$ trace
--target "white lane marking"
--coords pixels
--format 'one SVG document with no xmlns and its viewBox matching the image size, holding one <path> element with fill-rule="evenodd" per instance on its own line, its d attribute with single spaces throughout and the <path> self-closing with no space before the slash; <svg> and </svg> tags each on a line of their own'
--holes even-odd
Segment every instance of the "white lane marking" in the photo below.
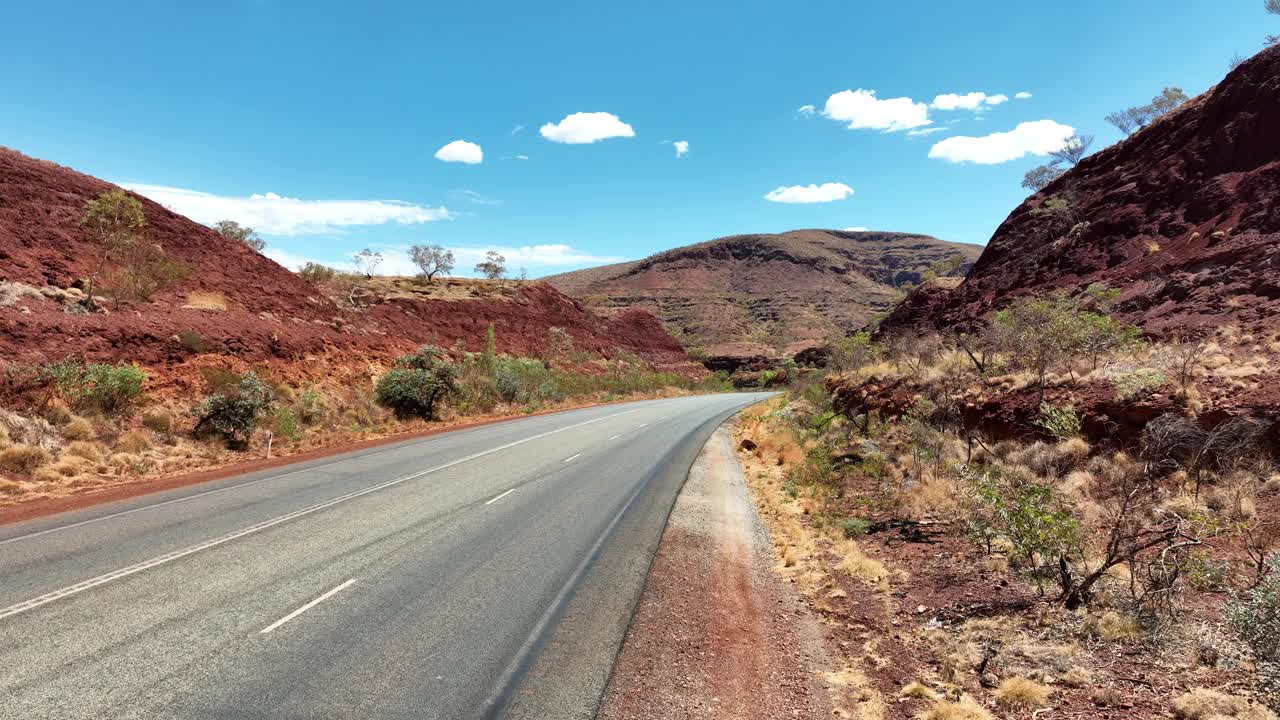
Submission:
<svg viewBox="0 0 1280 720">
<path fill-rule="evenodd" d="M 486 505 L 490 505 L 498 501 L 514 492 L 517 488 L 512 488 L 496 496 L 489 500 L 484 503 Z"/>
<path fill-rule="evenodd" d="M 622 436 L 620 435 L 622 434 L 616 434 L 607 439 L 609 440 L 607 441 L 612 441 Z"/>
<path fill-rule="evenodd" d="M 642 428 L 646 427 L 650 424 L 646 422 L 639 425 L 639 426 L 637 427 Z"/>
<path fill-rule="evenodd" d="M 268 634 L 298 616 L 354 583 L 356 578 L 352 578 L 309 602 L 273 623 L 259 632 L 261 634 Z"/>
<path fill-rule="evenodd" d="M 562 462 L 567 463 L 568 463 L 576 459 L 582 455 L 582 453 L 578 453 L 574 455 L 567 458 Z"/>
<path fill-rule="evenodd" d="M 548 431 L 483 451 L 419 472 L 346 494 L 327 501 L 258 523 L 221 537 L 181 549 L 62 588 L 0 610 L 0 620 L 4 619 L 69 596 L 74 595 L 107 583 L 232 541 L 237 539 L 344 502 L 479 458 L 555 434 L 634 412 L 639 410 L 629 410 Z"/>
<path fill-rule="evenodd" d="M 415 441 L 411 439 L 403 441 L 395 447 L 364 453 L 351 457 L 240 483 L 109 514 L 6 539 L 0 540 L 0 546 L 24 540 L 32 539 L 48 534 L 76 528 L 131 514 L 258 484 L 272 480 L 277 480 L 301 473 L 315 471 L 350 462 L 374 457 L 388 453 L 412 448 L 438 440 L 441 435 L 434 435 Z M 492 429 L 489 427 L 475 428 L 444 433 L 456 438 Z M 517 418 L 511 422 L 528 420 L 533 418 Z"/>
</svg>

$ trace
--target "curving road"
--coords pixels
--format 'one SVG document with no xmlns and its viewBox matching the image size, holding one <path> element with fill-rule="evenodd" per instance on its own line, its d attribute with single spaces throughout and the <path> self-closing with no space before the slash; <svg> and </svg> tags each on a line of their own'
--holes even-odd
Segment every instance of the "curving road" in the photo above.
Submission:
<svg viewBox="0 0 1280 720">
<path fill-rule="evenodd" d="M 414 440 L 0 527 L 0 718 L 353 718 L 592 718 L 670 508 L 702 443 L 723 420 L 765 394 L 733 394 L 638 402 L 532 417 Z"/>
</svg>

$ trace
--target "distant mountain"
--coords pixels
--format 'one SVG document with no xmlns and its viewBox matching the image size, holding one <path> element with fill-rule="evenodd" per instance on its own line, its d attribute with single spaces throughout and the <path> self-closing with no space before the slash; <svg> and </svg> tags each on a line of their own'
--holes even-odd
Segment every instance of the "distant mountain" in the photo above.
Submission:
<svg viewBox="0 0 1280 720">
<path fill-rule="evenodd" d="M 902 288 L 919 282 L 931 265 L 959 255 L 961 273 L 980 255 L 981 246 L 948 242 L 925 235 L 869 231 L 799 230 L 785 233 L 732 236 L 666 251 L 642 260 L 587 269 L 544 278 L 554 286 L 596 308 L 642 308 L 652 311 L 686 347 L 703 351 L 712 366 L 734 367 L 757 360 L 789 356 L 860 328 L 879 313 L 889 310 L 902 295 Z"/>
<path fill-rule="evenodd" d="M 1246 332 L 1266 334 L 1280 328 L 1280 48 L 1268 48 L 1232 70 L 1219 84 L 1115 145 L 1099 151 L 1016 208 L 996 232 L 967 278 L 954 289 L 928 287 L 910 296 L 883 325 L 887 329 L 920 323 L 949 327 L 970 323 L 1015 297 L 1058 289 L 1076 293 L 1096 282 L 1120 291 L 1115 312 L 1155 334 L 1207 330 L 1232 325 Z"/>
</svg>

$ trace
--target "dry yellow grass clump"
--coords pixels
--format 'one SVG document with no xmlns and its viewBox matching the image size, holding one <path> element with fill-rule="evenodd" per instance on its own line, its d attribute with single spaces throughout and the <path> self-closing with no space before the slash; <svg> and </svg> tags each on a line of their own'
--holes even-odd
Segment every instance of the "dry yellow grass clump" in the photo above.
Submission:
<svg viewBox="0 0 1280 720">
<path fill-rule="evenodd" d="M 993 715 L 971 698 L 966 697 L 957 702 L 939 702 L 928 709 L 920 715 L 920 720 L 993 720 Z"/>
<path fill-rule="evenodd" d="M 1024 709 L 1042 706 L 1048 701 L 1053 689 L 1029 679 L 1021 677 L 1012 677 L 1003 681 L 994 693 L 995 700 L 1000 706 L 1011 709 Z"/>
<path fill-rule="evenodd" d="M 150 440 L 145 433 L 137 430 L 131 430 L 120 437 L 115 445 L 120 451 L 132 454 L 138 454 L 150 448 L 151 444 Z"/>
<path fill-rule="evenodd" d="M 91 422 L 83 418 L 77 417 L 71 417 L 63 426 L 61 430 L 63 436 L 69 440 L 73 440 L 85 441 L 94 439 L 96 435 L 94 428 Z"/>
<path fill-rule="evenodd" d="M 50 452 L 41 447 L 16 444 L 8 447 L 0 452 L 0 468 L 21 474 L 30 474 L 51 460 Z"/>
<path fill-rule="evenodd" d="M 203 291 L 193 291 L 187 294 L 186 302 L 182 307 L 186 309 L 192 309 L 212 311 L 223 311 L 227 309 L 226 299 L 222 293 Z"/>
<path fill-rule="evenodd" d="M 1218 720 L 1224 718 L 1237 718 L 1243 720 L 1276 720 L 1277 716 L 1267 708 L 1253 701 L 1203 688 L 1197 688 L 1173 700 L 1174 715 L 1182 720 Z"/>
<path fill-rule="evenodd" d="M 899 697 L 933 700 L 938 700 L 940 697 L 938 693 L 926 685 L 918 681 L 913 681 L 901 689 L 899 693 Z"/>
</svg>

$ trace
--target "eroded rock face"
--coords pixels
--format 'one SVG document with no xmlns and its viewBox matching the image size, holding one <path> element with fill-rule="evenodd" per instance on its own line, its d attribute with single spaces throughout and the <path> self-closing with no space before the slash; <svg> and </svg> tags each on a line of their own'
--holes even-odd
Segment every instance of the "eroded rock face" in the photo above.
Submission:
<svg viewBox="0 0 1280 720">
<path fill-rule="evenodd" d="M 1024 202 L 1000 226 L 965 281 L 952 291 L 924 288 L 898 307 L 883 326 L 888 329 L 924 321 L 940 327 L 969 323 L 1018 296 L 1055 289 L 1078 291 L 1096 282 L 1122 291 L 1116 311 L 1154 334 L 1234 323 L 1245 331 L 1280 329 L 1280 47 L 1271 47 L 1230 72 L 1220 84 L 1136 134 L 1083 160 L 1079 166 Z M 1067 202 L 1066 214 L 1048 211 L 1053 197 Z"/>
</svg>

